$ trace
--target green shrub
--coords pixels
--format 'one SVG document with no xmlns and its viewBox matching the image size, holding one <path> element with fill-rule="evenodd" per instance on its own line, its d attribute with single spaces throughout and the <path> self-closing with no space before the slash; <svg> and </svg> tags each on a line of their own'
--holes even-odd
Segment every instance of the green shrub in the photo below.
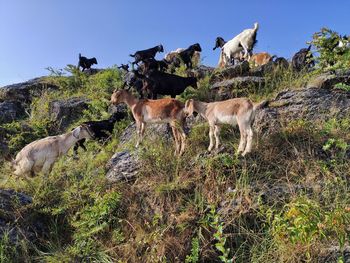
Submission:
<svg viewBox="0 0 350 263">
<path fill-rule="evenodd" d="M 316 49 L 319 55 L 316 59 L 318 63 L 318 66 L 322 69 L 330 68 L 335 69 L 341 68 L 345 69 L 349 68 L 350 64 L 350 49 L 345 46 L 343 47 L 338 47 L 338 42 L 340 39 L 340 35 L 336 32 L 330 29 L 322 27 L 320 31 L 313 34 L 313 38 L 310 42 Z"/>
</svg>

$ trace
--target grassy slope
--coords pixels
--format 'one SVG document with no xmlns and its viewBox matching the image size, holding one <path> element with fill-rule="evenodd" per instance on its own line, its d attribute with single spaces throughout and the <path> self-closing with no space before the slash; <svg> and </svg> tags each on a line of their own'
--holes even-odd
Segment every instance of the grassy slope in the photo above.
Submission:
<svg viewBox="0 0 350 263">
<path fill-rule="evenodd" d="M 28 261 L 63 262 L 81 261 L 112 262 L 197 262 L 198 258 L 204 262 L 227 262 L 234 257 L 237 262 L 292 262 L 315 261 L 331 244 L 343 246 L 348 241 L 350 213 L 348 182 L 350 168 L 346 153 L 349 146 L 350 122 L 346 120 L 331 120 L 325 123 L 308 123 L 302 120 L 290 124 L 279 133 L 257 142 L 257 150 L 246 158 L 239 158 L 233 154 L 239 139 L 237 130 L 226 125 L 222 131 L 223 142 L 226 147 L 225 151 L 217 155 L 206 155 L 208 128 L 206 124 L 198 124 L 192 129 L 188 140 L 189 146 L 184 156 L 175 159 L 167 143 L 161 140 L 151 141 L 146 139 L 142 156 L 142 169 L 138 178 L 134 183 L 122 183 L 111 185 L 106 183 L 104 165 L 117 149 L 119 135 L 129 122 L 117 123 L 117 130 L 108 144 L 100 145 L 95 142 L 88 142 L 88 152 L 81 152 L 78 162 L 68 155 L 60 160 L 47 180 L 40 176 L 28 181 L 10 176 L 11 172 L 6 162 L 0 170 L 0 182 L 2 188 L 12 188 L 33 196 L 32 209 L 47 215 L 50 232 L 36 244 L 24 244 L 16 250 L 11 249 L 6 239 L 0 241 L 0 261 L 9 262 Z M 89 78 L 71 68 L 74 77 L 48 77 L 47 81 L 53 81 L 61 87 L 60 91 L 46 92 L 32 103 L 32 113 L 30 119 L 3 125 L 11 133 L 10 140 L 11 153 L 15 153 L 29 141 L 48 135 L 55 128 L 50 126 L 48 103 L 53 99 L 82 95 L 92 100 L 91 106 L 73 126 L 84 120 L 99 119 L 107 116 L 106 110 L 112 89 L 121 85 L 120 73 L 113 68 Z M 287 87 L 300 88 L 310 76 L 305 74 L 296 75 L 287 69 L 267 76 L 266 86 L 260 90 L 249 90 L 249 96 L 255 101 L 272 97 L 279 91 Z M 197 92 L 190 89 L 178 99 L 193 97 L 205 99 L 209 96 L 208 79 L 203 79 Z M 273 194 L 274 186 L 285 190 Z"/>
</svg>

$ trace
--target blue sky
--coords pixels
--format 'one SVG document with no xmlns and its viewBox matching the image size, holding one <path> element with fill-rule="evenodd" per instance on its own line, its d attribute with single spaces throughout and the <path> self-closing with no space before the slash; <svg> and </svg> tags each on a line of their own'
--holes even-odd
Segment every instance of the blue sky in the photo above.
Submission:
<svg viewBox="0 0 350 263">
<path fill-rule="evenodd" d="M 102 68 L 130 61 L 128 54 L 162 43 L 166 52 L 198 42 L 202 47 L 203 64 L 214 66 L 218 62 L 219 50 L 212 51 L 216 36 L 221 36 L 228 41 L 244 29 L 252 27 L 254 22 L 259 22 L 258 43 L 255 52 L 264 51 L 289 58 L 302 47 L 306 46 L 305 42 L 311 39 L 312 34 L 324 26 L 343 34 L 348 34 L 350 1 L 300 0 L 287 1 L 287 0 L 214 1 L 196 0 L 192 1 L 130 0 L 126 1 L 112 0 L 0 0 L 0 86 L 22 81 L 47 74 L 46 67 L 50 66 L 56 69 L 63 68 L 68 64 L 77 64 L 79 52 L 88 57 L 97 57 L 98 67 Z M 163 58 L 163 54 L 156 57 Z"/>
</svg>

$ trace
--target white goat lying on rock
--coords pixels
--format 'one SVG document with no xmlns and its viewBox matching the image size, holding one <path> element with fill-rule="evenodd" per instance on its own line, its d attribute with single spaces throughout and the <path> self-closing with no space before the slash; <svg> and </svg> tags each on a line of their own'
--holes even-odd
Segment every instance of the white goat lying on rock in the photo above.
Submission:
<svg viewBox="0 0 350 263">
<path fill-rule="evenodd" d="M 259 27 L 258 23 L 254 23 L 254 28 L 250 29 L 246 29 L 229 41 L 224 44 L 221 48 L 222 50 L 220 56 L 219 65 L 228 65 L 228 63 L 232 61 L 231 60 L 239 55 L 241 51 L 244 51 L 244 58 L 249 60 L 250 56 L 251 51 L 252 52 L 253 48 L 257 41 L 256 39 L 257 31 Z"/>
<path fill-rule="evenodd" d="M 42 171 L 44 175 L 48 175 L 51 171 L 54 163 L 56 162 L 59 157 L 67 153 L 70 148 L 78 141 L 85 138 L 90 139 L 93 137 L 88 127 L 89 126 L 81 125 L 72 131 L 65 134 L 60 135 L 56 136 L 51 136 L 41 139 L 35 141 L 27 145 L 17 154 L 16 159 L 12 163 L 13 168 L 15 169 L 14 174 L 18 176 L 22 175 L 25 176 L 34 176 L 34 174 Z"/>
<path fill-rule="evenodd" d="M 200 114 L 205 119 L 208 121 L 210 130 L 209 132 L 210 144 L 208 148 L 209 153 L 214 148 L 214 136 L 215 138 L 215 149 L 218 150 L 220 142 L 219 136 L 220 128 L 219 124 L 229 124 L 234 125 L 238 124 L 241 136 L 238 150 L 238 154 L 242 153 L 244 157 L 247 153 L 251 152 L 253 135 L 252 124 L 256 110 L 257 110 L 265 106 L 269 102 L 265 101 L 258 104 L 253 104 L 248 98 L 236 98 L 217 102 L 207 103 L 193 100 L 193 98 L 185 102 L 185 111 L 188 115 L 192 115 L 194 111 Z"/>
</svg>

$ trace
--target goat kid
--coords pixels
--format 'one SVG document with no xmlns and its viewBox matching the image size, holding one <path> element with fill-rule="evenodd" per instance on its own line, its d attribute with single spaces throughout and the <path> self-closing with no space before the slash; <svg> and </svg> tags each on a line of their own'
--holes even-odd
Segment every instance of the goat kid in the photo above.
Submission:
<svg viewBox="0 0 350 263">
<path fill-rule="evenodd" d="M 115 105 L 122 103 L 126 103 L 131 110 L 136 123 L 138 138 L 135 147 L 138 147 L 142 141 L 144 136 L 145 127 L 147 123 L 169 123 L 172 129 L 174 139 L 176 148 L 175 153 L 176 154 L 182 155 L 185 149 L 185 144 L 186 136 L 184 130 L 184 123 L 187 115 L 184 112 L 184 104 L 174 99 L 166 98 L 165 99 L 153 100 L 143 99 L 139 100 L 126 90 L 120 90 L 118 91 L 114 91 L 111 97 L 111 103 Z"/>
<path fill-rule="evenodd" d="M 209 133 L 210 143 L 208 149 L 209 152 L 213 150 L 215 137 L 215 149 L 219 150 L 220 140 L 219 136 L 220 128 L 220 124 L 229 124 L 234 125 L 238 124 L 240 132 L 240 143 L 237 152 L 238 154 L 242 153 L 242 157 L 251 152 L 252 146 L 253 134 L 252 123 L 254 119 L 255 113 L 257 110 L 267 105 L 267 101 L 264 101 L 258 104 L 253 104 L 248 98 L 236 98 L 217 102 L 207 103 L 193 100 L 193 99 L 186 101 L 184 111 L 190 116 L 195 112 L 199 113 L 202 117 L 208 121 L 210 130 Z"/>
<path fill-rule="evenodd" d="M 25 176 L 34 176 L 35 173 L 43 172 L 43 174 L 47 176 L 51 171 L 54 164 L 60 156 L 65 155 L 72 146 L 78 141 L 84 138 L 90 139 L 94 136 L 89 129 L 89 127 L 85 125 L 81 125 L 72 131 L 65 134 L 60 135 L 56 136 L 52 136 L 37 140 L 31 143 L 26 146 L 17 154 L 15 159 L 12 163 L 12 167 L 15 169 L 14 174 L 18 176 L 22 175 Z"/>
<path fill-rule="evenodd" d="M 195 51 L 200 52 L 202 51 L 201 47 L 199 43 L 196 43 L 190 46 L 186 49 L 180 52 L 179 51 L 179 55 L 182 60 L 186 66 L 187 68 L 191 69 L 193 65 L 192 64 L 192 56 L 193 58 Z"/>
<path fill-rule="evenodd" d="M 113 131 L 115 123 L 123 119 L 128 115 L 124 112 L 115 112 L 110 118 L 106 120 L 94 121 L 88 121 L 81 124 L 89 127 L 89 129 L 94 136 L 91 139 L 102 141 L 106 141 L 111 135 Z M 84 144 L 86 140 L 87 139 L 83 138 L 75 143 L 75 144 L 73 149 L 75 158 L 78 154 L 78 150 L 80 146 L 84 151 L 88 151 L 87 150 Z"/>
</svg>

